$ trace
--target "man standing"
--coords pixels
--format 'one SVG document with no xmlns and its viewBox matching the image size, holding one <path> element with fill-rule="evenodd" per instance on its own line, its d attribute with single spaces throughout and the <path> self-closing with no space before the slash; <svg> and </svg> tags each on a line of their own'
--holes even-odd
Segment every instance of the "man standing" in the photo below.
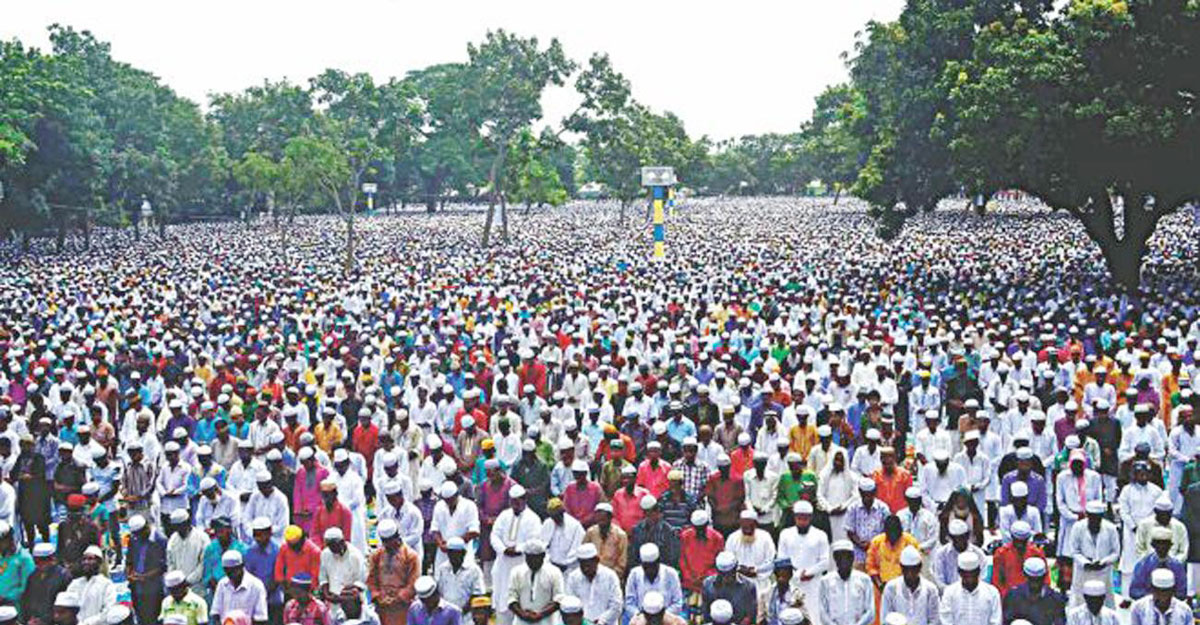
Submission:
<svg viewBox="0 0 1200 625">
<path fill-rule="evenodd" d="M 1120 539 L 1115 525 L 1103 517 L 1105 510 L 1105 504 L 1097 498 L 1086 503 L 1086 522 L 1073 524 L 1068 542 L 1068 554 L 1073 560 L 1072 594 L 1077 602 L 1084 584 L 1090 580 L 1098 580 L 1104 582 L 1107 590 L 1106 605 L 1113 605 L 1112 586 L 1112 570 L 1120 554 Z"/>
<path fill-rule="evenodd" d="M 71 577 L 68 571 L 56 561 L 54 547 L 49 542 L 39 542 L 32 549 L 34 569 L 28 578 L 24 591 L 20 597 L 21 614 L 29 625 L 49 625 L 52 621 L 52 607 L 57 595 L 68 587 Z"/>
<path fill-rule="evenodd" d="M 800 500 L 795 503 L 792 510 L 794 514 L 794 525 L 782 531 L 779 538 L 778 556 L 790 560 L 794 569 L 794 577 L 791 585 L 806 597 L 816 597 L 821 579 L 828 570 L 830 562 L 830 545 L 828 537 L 822 529 L 812 527 L 813 506 L 808 500 Z M 820 625 L 819 613 L 811 603 L 808 607 L 814 625 Z"/>
<path fill-rule="evenodd" d="M 521 549 L 525 557 L 525 563 L 517 566 L 512 572 L 506 600 L 510 611 L 514 615 L 513 622 L 519 625 L 554 625 L 557 620 L 558 603 L 557 598 L 564 593 L 564 581 L 561 571 L 553 565 L 545 563 L 545 545 L 539 540 L 535 539 L 526 542 Z"/>
<path fill-rule="evenodd" d="M 167 570 L 183 572 L 189 586 L 196 586 L 200 584 L 203 576 L 204 569 L 203 554 L 211 539 L 205 532 L 195 531 L 187 509 L 177 509 L 171 513 L 170 518 L 174 530 L 167 542 L 166 548 Z"/>
<path fill-rule="evenodd" d="M 879 613 L 885 615 L 895 612 L 905 615 L 907 625 L 940 625 L 939 616 L 939 591 L 933 583 L 921 576 L 922 564 L 921 552 L 916 547 L 908 546 L 901 552 L 899 562 L 902 575 L 884 584 Z"/>
<path fill-rule="evenodd" d="M 221 625 L 232 611 L 240 611 L 251 618 L 255 625 L 267 624 L 268 618 L 265 587 L 262 582 L 245 571 L 242 553 L 236 550 L 230 550 L 222 554 L 221 562 L 225 575 L 217 584 L 210 610 L 211 617 L 216 619 L 214 625 Z"/>
<path fill-rule="evenodd" d="M 818 622 L 822 625 L 868 625 L 875 617 L 873 585 L 869 577 L 864 573 L 853 568 L 855 557 L 854 545 L 848 540 L 834 541 L 831 547 L 835 569 L 827 573 L 821 578 L 817 600 Z"/>
<path fill-rule="evenodd" d="M 462 615 L 460 608 L 442 600 L 438 592 L 438 586 L 432 577 L 424 576 L 417 579 L 414 585 L 414 590 L 417 596 L 417 600 L 412 602 L 408 612 L 407 625 L 460 625 Z"/>
<path fill-rule="evenodd" d="M 597 551 L 594 545 L 587 543 L 580 546 L 577 552 L 578 568 L 568 573 L 565 583 L 565 589 L 568 594 L 579 598 L 582 603 L 583 620 L 590 625 L 619 625 L 621 617 L 623 604 L 623 595 L 619 578 L 613 570 L 600 564 Z"/>
<path fill-rule="evenodd" d="M 1106 599 L 1110 596 L 1109 589 L 1102 580 L 1090 580 L 1083 585 L 1083 605 L 1075 605 L 1067 610 L 1066 625 L 1117 625 L 1119 621 L 1117 613 L 1105 605 Z"/>
<path fill-rule="evenodd" d="M 378 523 L 377 533 L 383 547 L 374 551 L 368 559 L 367 586 L 382 625 L 405 625 L 409 606 L 415 596 L 415 582 L 420 574 L 421 559 L 416 552 L 403 542 L 399 534 L 399 528 L 395 521 L 386 519 Z"/>
<path fill-rule="evenodd" d="M 495 520 L 490 533 L 490 542 L 496 556 L 491 572 L 493 606 L 496 606 L 497 620 L 500 625 L 509 625 L 513 619 L 513 615 L 508 609 L 508 589 L 512 571 L 523 563 L 523 558 L 520 550 L 521 546 L 541 535 L 541 523 L 537 516 L 526 504 L 526 491 L 522 485 L 513 483 L 507 493 L 511 504 L 503 510 Z"/>
<path fill-rule="evenodd" d="M 1026 582 L 1011 589 L 1003 599 L 1004 622 L 1008 625 L 1019 619 L 1026 620 L 1032 625 L 1063 625 L 1066 619 L 1066 599 L 1062 594 L 1050 588 L 1046 581 L 1047 565 L 1045 559 L 1034 557 L 1024 560 L 1023 571 Z"/>
<path fill-rule="evenodd" d="M 1150 465 L 1148 461 L 1134 461 L 1132 475 L 1134 480 L 1123 487 L 1118 498 L 1120 515 L 1122 523 L 1122 545 L 1119 564 L 1122 588 L 1129 599 L 1136 598 L 1129 595 L 1134 569 L 1139 558 L 1136 552 L 1136 529 L 1140 520 L 1153 517 L 1155 501 L 1163 494 L 1162 488 L 1158 485 L 1149 482 Z"/>
<path fill-rule="evenodd" d="M 959 580 L 946 588 L 941 599 L 939 610 L 941 623 L 945 625 L 1000 625 L 1002 616 L 1001 598 L 996 588 L 980 579 L 981 558 L 975 552 L 966 552 L 958 556 Z"/>
<path fill-rule="evenodd" d="M 1134 602 L 1131 612 L 1130 625 L 1190 625 L 1193 621 L 1193 614 L 1189 605 L 1175 596 L 1176 581 L 1174 573 L 1167 569 L 1156 569 L 1152 575 L 1152 593 Z"/>
<path fill-rule="evenodd" d="M 144 517 L 137 515 L 130 519 L 129 524 L 131 534 L 126 556 L 126 576 L 129 581 L 135 613 L 138 625 L 151 625 L 157 621 L 160 614 L 163 597 L 163 577 L 166 565 L 166 540 L 160 532 L 156 531 Z"/>
</svg>

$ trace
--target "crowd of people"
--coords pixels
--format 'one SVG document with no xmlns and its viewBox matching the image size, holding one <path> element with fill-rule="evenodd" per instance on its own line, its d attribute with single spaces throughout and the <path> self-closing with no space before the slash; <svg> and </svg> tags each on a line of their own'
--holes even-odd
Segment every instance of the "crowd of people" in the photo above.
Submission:
<svg viewBox="0 0 1200 625">
<path fill-rule="evenodd" d="M 3 247 L 0 291 L 0 625 L 360 625 L 646 625 L 1183 625 L 1192 621 L 1200 567 L 1200 233 L 1190 213 L 1165 218 L 1150 243 L 1141 291 L 1127 294 L 1110 285 L 1103 259 L 1076 223 L 1023 201 L 1000 200 L 986 216 L 955 210 L 920 215 L 893 242 L 878 240 L 861 205 L 789 198 L 691 199 L 667 225 L 668 259 L 651 260 L 646 225 L 601 202 L 513 216 L 512 241 L 480 249 L 477 214 L 383 216 L 360 221 L 356 267 L 343 273 L 338 219 L 300 217 L 285 238 L 274 224 L 176 225 L 163 238 L 112 231 L 60 254 Z"/>
</svg>

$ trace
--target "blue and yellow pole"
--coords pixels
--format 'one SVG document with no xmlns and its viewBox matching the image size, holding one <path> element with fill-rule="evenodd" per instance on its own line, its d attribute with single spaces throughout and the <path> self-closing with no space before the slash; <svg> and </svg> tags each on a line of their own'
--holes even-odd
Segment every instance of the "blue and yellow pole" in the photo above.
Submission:
<svg viewBox="0 0 1200 625">
<path fill-rule="evenodd" d="M 653 257 L 659 259 L 665 258 L 665 214 L 664 205 L 668 190 L 668 187 L 659 185 L 651 186 L 653 195 L 652 205 L 653 207 Z"/>
</svg>

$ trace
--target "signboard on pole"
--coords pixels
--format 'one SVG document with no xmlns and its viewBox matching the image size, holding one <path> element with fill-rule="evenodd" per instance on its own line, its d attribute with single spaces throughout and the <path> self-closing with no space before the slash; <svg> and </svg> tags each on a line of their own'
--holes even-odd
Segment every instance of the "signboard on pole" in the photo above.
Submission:
<svg viewBox="0 0 1200 625">
<path fill-rule="evenodd" d="M 641 167 L 641 183 L 643 187 L 666 186 L 674 185 L 676 181 L 675 173 L 672 167 Z"/>
<path fill-rule="evenodd" d="M 369 195 L 377 192 L 377 183 L 362 183 L 362 192 Z"/>
</svg>

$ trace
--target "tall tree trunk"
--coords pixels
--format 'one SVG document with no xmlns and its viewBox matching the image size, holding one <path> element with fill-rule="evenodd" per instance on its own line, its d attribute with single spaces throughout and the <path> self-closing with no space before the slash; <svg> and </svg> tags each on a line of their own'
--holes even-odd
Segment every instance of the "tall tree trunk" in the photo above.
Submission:
<svg viewBox="0 0 1200 625">
<path fill-rule="evenodd" d="M 833 201 L 833 205 L 836 206 L 839 201 L 842 189 L 840 184 L 835 184 L 835 195 Z"/>
<path fill-rule="evenodd" d="M 89 207 L 84 214 L 82 227 L 83 225 L 84 245 L 86 251 L 91 251 L 91 239 L 92 229 L 91 210 Z"/>
<path fill-rule="evenodd" d="M 502 240 L 506 243 L 509 241 L 509 233 L 508 224 L 507 205 L 505 193 L 501 192 L 500 195 L 501 221 Z"/>
<path fill-rule="evenodd" d="M 482 246 L 486 247 L 490 244 L 491 230 L 493 225 L 496 201 L 498 192 L 497 173 L 500 166 L 501 156 L 498 154 L 490 167 L 488 179 L 490 189 L 488 209 L 482 240 Z"/>
<path fill-rule="evenodd" d="M 1142 263 L 1148 250 L 1148 240 L 1153 233 L 1159 220 L 1167 211 L 1155 207 L 1147 210 L 1145 199 L 1136 193 L 1125 193 L 1122 236 L 1118 237 L 1112 200 L 1108 193 L 1104 191 L 1093 196 L 1093 205 L 1085 209 L 1075 209 L 1070 211 L 1081 219 L 1090 238 L 1099 246 L 1112 280 L 1128 294 L 1135 295 L 1140 284 Z"/>
<path fill-rule="evenodd" d="M 56 211 L 56 252 L 61 253 L 64 251 L 67 228 L 67 216 L 60 211 Z"/>
<path fill-rule="evenodd" d="M 155 215 L 158 227 L 158 231 L 159 237 L 165 239 L 166 235 L 166 216 L 165 211 L 157 211 Z"/>
<path fill-rule="evenodd" d="M 622 224 L 625 223 L 627 217 L 626 212 L 629 201 L 622 199 L 620 202 L 620 208 L 619 219 Z"/>
</svg>

